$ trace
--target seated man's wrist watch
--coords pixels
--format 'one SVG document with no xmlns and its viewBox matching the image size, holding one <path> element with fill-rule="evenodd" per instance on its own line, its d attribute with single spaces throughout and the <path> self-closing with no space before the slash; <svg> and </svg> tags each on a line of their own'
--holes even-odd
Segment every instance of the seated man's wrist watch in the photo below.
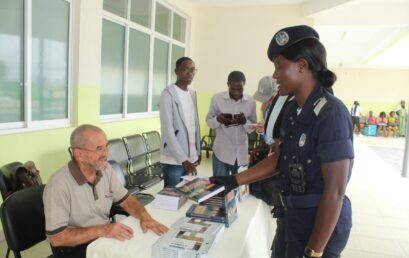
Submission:
<svg viewBox="0 0 409 258">
<path fill-rule="evenodd" d="M 306 245 L 304 252 L 304 253 L 306 256 L 307 257 L 314 258 L 318 258 L 322 257 L 323 253 L 324 252 L 317 252 L 311 248 L 307 246 Z"/>
</svg>

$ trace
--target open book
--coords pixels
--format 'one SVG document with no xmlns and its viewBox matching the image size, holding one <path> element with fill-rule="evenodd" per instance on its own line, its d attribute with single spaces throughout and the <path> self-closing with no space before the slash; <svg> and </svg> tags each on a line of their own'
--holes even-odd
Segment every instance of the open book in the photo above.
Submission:
<svg viewBox="0 0 409 258">
<path fill-rule="evenodd" d="M 201 202 L 223 191 L 224 191 L 225 187 L 221 185 L 216 185 L 209 182 L 208 179 L 201 178 L 197 178 L 183 184 L 179 184 L 174 188 L 177 190 L 182 193 L 190 199 L 197 202 Z"/>
<path fill-rule="evenodd" d="M 224 230 L 224 224 L 205 221 L 199 219 L 183 217 L 171 226 L 170 230 L 159 238 L 152 246 L 152 257 L 155 258 L 204 258 L 213 244 L 220 236 Z"/>
</svg>

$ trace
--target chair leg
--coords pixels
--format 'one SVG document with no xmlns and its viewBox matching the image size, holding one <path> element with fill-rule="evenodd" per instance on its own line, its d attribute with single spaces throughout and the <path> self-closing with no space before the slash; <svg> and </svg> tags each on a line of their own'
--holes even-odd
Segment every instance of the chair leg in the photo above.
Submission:
<svg viewBox="0 0 409 258">
<path fill-rule="evenodd" d="M 6 257 L 7 258 L 9 258 L 10 250 L 10 248 L 7 248 Z"/>
<path fill-rule="evenodd" d="M 206 150 L 206 157 L 208 160 L 209 156 L 209 152 L 210 151 Z"/>
</svg>

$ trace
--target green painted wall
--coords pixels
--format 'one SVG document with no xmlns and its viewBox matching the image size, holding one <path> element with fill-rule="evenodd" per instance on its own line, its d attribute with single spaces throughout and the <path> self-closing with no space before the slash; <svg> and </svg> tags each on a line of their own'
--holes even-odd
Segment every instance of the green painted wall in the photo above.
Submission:
<svg viewBox="0 0 409 258">
<path fill-rule="evenodd" d="M 73 127 L 43 130 L 19 133 L 15 133 L 0 135 L 0 146 L 3 148 L 0 156 L 0 166 L 15 161 L 26 162 L 24 161 L 33 160 L 40 171 L 41 176 L 44 182 L 47 182 L 48 178 L 57 170 L 66 164 L 70 157 L 67 149 L 69 145 L 69 138 L 75 126 L 86 123 L 95 124 L 100 127 L 106 132 L 108 139 L 121 137 L 153 130 L 160 131 L 160 122 L 158 116 L 150 118 L 108 122 L 100 122 L 99 113 L 99 96 L 100 94 L 98 86 L 83 86 L 79 87 L 75 87 L 73 95 Z"/>
</svg>

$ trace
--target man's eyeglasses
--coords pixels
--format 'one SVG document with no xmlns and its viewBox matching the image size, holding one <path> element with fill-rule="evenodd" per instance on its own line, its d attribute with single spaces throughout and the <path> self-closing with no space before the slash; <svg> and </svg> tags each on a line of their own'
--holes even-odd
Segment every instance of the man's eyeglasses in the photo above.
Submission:
<svg viewBox="0 0 409 258">
<path fill-rule="evenodd" d="M 109 146 L 108 142 L 105 146 L 101 146 L 95 147 L 97 148 L 93 150 L 91 149 L 80 147 L 73 147 L 73 149 L 78 149 L 86 151 L 93 152 L 100 154 L 103 153 L 103 152 L 108 150 Z"/>
<path fill-rule="evenodd" d="M 181 68 L 180 71 L 185 74 L 192 73 L 192 74 L 196 74 L 198 70 L 195 68 Z"/>
</svg>

